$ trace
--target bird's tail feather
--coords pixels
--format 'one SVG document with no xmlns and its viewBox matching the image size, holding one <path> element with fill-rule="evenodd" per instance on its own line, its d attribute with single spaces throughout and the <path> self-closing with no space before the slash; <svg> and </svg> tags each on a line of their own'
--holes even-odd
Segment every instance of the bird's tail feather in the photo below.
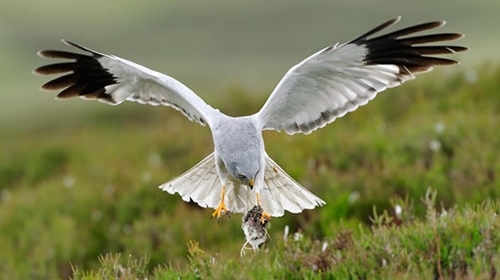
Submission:
<svg viewBox="0 0 500 280">
<path fill-rule="evenodd" d="M 292 178 L 275 162 L 266 154 L 266 162 L 265 177 L 264 179 L 265 185 L 261 192 L 261 204 L 264 210 L 272 216 L 278 217 L 284 215 L 284 210 L 294 213 L 299 213 L 306 209 L 312 209 L 317 206 L 321 206 L 325 204 L 325 202 L 298 183 Z"/>
<path fill-rule="evenodd" d="M 196 165 L 181 175 L 168 182 L 162 184 L 159 188 L 171 194 L 179 193 L 183 200 L 188 202 L 192 200 L 197 203 L 202 207 L 209 208 L 216 208 L 220 200 L 220 196 L 222 187 L 218 178 L 214 157 L 214 153 L 211 153 Z"/>
<path fill-rule="evenodd" d="M 266 154 L 266 165 L 264 183 L 260 196 L 263 209 L 272 216 L 278 217 L 283 215 L 285 210 L 294 213 L 298 213 L 305 209 L 311 209 L 325 204 L 325 202 L 310 192 L 295 181 L 279 166 Z M 191 169 L 174 179 L 160 186 L 161 189 L 172 194 L 177 193 L 181 196 L 184 201 L 194 201 L 202 207 L 215 209 L 219 204 L 221 196 L 222 187 L 218 177 L 213 152 Z M 230 180 L 226 184 L 225 198 L 224 202 L 228 210 L 233 213 L 245 213 L 257 204 L 255 188 L 252 190 L 247 186 L 238 184 Z"/>
</svg>

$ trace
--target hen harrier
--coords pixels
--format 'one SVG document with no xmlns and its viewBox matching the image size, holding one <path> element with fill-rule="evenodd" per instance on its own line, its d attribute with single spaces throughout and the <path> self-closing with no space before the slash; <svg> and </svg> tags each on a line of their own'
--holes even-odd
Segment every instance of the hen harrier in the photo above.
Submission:
<svg viewBox="0 0 500 280">
<path fill-rule="evenodd" d="M 223 212 L 245 213 L 257 204 L 264 209 L 266 218 L 283 216 L 285 210 L 294 213 L 326 204 L 323 200 L 314 195 L 294 180 L 266 154 L 262 134 L 263 130 L 284 131 L 289 134 L 302 133 L 307 134 L 319 129 L 370 101 L 380 92 L 414 78 L 416 74 L 431 71 L 435 65 L 449 65 L 458 63 L 453 60 L 431 56 L 466 51 L 467 47 L 453 46 L 421 45 L 431 43 L 461 39 L 463 34 L 447 33 L 407 37 L 416 33 L 441 27 L 445 21 L 424 23 L 375 37 L 376 33 L 399 22 L 400 17 L 388 21 L 347 43 L 331 45 L 315 53 L 291 68 L 280 81 L 258 113 L 249 116 L 235 117 L 228 116 L 213 108 L 186 86 L 174 78 L 116 56 L 100 53 L 68 41 L 62 40 L 65 44 L 79 49 L 87 54 L 53 50 L 38 51 L 39 57 L 69 59 L 73 61 L 46 65 L 38 68 L 33 72 L 44 75 L 68 73 L 41 86 L 46 90 L 62 90 L 56 97 L 62 99 L 76 97 L 95 99 L 113 105 L 119 104 L 126 100 L 138 102 L 142 104 L 170 106 L 180 111 L 190 120 L 210 127 L 214 143 L 214 151 L 195 166 L 180 176 L 159 187 L 172 194 L 178 192 L 184 201 L 193 200 L 201 206 L 216 209 L 211 216 L 219 219 Z"/>
</svg>

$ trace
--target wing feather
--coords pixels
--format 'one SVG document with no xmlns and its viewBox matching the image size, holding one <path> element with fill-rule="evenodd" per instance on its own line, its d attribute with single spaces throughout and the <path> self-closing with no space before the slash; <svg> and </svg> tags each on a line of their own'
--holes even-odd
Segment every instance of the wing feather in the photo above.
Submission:
<svg viewBox="0 0 500 280">
<path fill-rule="evenodd" d="M 433 57 L 428 55 L 447 54 L 466 51 L 467 47 L 453 46 L 419 45 L 454 40 L 462 38 L 463 34 L 449 33 L 435 34 L 401 38 L 418 32 L 435 29 L 445 25 L 444 21 L 432 22 L 416 25 L 373 38 L 371 36 L 398 22 L 399 17 L 378 26 L 352 41 L 342 44 L 335 44 L 315 53 L 290 69 L 278 84 L 260 111 L 254 115 L 262 129 L 284 130 L 288 134 L 302 133 L 307 134 L 366 104 L 380 92 L 388 88 L 401 85 L 405 81 L 413 79 L 416 74 L 432 70 L 432 66 L 456 64 L 455 60 L 438 57 Z"/>
<path fill-rule="evenodd" d="M 57 63 L 39 67 L 33 71 L 40 75 L 65 74 L 46 83 L 41 88 L 47 90 L 62 90 L 56 98 L 65 98 L 80 97 L 86 99 L 95 99 L 113 105 L 119 104 L 126 100 L 155 106 L 160 105 L 170 106 L 180 111 L 188 118 L 203 125 L 210 124 L 213 114 L 217 112 L 186 86 L 174 78 L 152 70 L 127 60 L 111 55 L 100 53 L 68 41 L 63 40 L 64 43 L 88 53 L 82 54 L 63 51 L 46 50 L 38 52 L 39 57 L 47 58 L 70 59 L 74 62 Z"/>
</svg>

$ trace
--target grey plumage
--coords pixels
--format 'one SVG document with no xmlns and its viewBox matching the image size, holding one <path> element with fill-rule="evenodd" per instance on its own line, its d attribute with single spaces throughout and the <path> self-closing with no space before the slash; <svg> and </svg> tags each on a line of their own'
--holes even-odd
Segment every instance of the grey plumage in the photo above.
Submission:
<svg viewBox="0 0 500 280">
<path fill-rule="evenodd" d="M 50 50 L 38 52 L 40 57 L 72 60 L 39 67 L 33 71 L 41 75 L 58 74 L 64 75 L 48 82 L 41 87 L 48 90 L 61 90 L 57 98 L 79 97 L 98 100 L 115 106 L 126 100 L 138 102 L 142 104 L 170 106 L 178 110 L 191 120 L 211 127 L 215 151 L 182 175 L 160 186 L 162 190 L 172 193 L 179 193 L 183 200 L 192 200 L 204 207 L 215 208 L 218 215 L 224 210 L 223 203 L 230 212 L 244 213 L 260 202 L 263 210 L 272 216 L 282 216 L 285 210 L 294 214 L 326 203 L 295 181 L 266 154 L 261 130 L 284 131 L 289 134 L 302 133 L 307 134 L 326 125 L 366 104 L 380 92 L 414 78 L 416 74 L 431 71 L 433 66 L 456 64 L 454 60 L 434 56 L 465 51 L 466 47 L 446 45 L 431 45 L 438 42 L 460 39 L 463 35 L 455 33 L 448 33 L 414 36 L 418 32 L 435 29 L 445 24 L 441 21 L 420 24 L 376 37 L 374 35 L 399 21 L 399 17 L 380 25 L 355 39 L 343 44 L 335 44 L 322 49 L 291 68 L 277 85 L 260 111 L 251 116 L 235 117 L 227 116 L 207 104 L 189 88 L 174 78 L 118 57 L 97 52 L 68 41 L 62 41 L 68 45 L 79 49 L 86 54 Z"/>
</svg>

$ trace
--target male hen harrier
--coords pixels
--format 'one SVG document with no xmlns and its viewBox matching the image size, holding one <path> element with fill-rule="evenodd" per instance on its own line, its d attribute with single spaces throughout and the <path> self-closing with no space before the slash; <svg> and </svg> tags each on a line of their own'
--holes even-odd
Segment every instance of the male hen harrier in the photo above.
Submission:
<svg viewBox="0 0 500 280">
<path fill-rule="evenodd" d="M 214 152 L 182 175 L 159 187 L 172 194 L 178 192 L 184 201 L 193 200 L 201 206 L 216 209 L 211 216 L 219 219 L 223 212 L 244 213 L 257 204 L 264 208 L 266 218 L 282 216 L 286 210 L 294 214 L 326 203 L 295 181 L 266 154 L 262 134 L 263 130 L 284 131 L 289 134 L 302 133 L 307 134 L 328 124 L 372 100 L 378 93 L 388 88 L 397 86 L 421 73 L 430 71 L 436 65 L 449 65 L 457 63 L 453 60 L 431 56 L 466 51 L 464 46 L 421 45 L 463 38 L 462 34 L 448 33 L 414 36 L 408 35 L 444 26 L 444 21 L 424 23 L 375 37 L 376 33 L 398 22 L 400 16 L 380 25 L 348 43 L 332 45 L 320 50 L 291 68 L 277 85 L 260 111 L 250 116 L 234 117 L 228 116 L 211 107 L 185 85 L 171 77 L 119 57 L 100 53 L 68 41 L 62 41 L 67 45 L 78 48 L 86 54 L 50 50 L 40 51 L 38 55 L 45 58 L 69 59 L 73 61 L 48 65 L 37 68 L 34 72 L 42 75 L 68 73 L 41 86 L 47 90 L 62 90 L 56 98 L 80 97 L 86 99 L 95 99 L 115 106 L 126 100 L 143 104 L 172 106 L 191 120 L 210 127 L 214 143 Z"/>
</svg>

